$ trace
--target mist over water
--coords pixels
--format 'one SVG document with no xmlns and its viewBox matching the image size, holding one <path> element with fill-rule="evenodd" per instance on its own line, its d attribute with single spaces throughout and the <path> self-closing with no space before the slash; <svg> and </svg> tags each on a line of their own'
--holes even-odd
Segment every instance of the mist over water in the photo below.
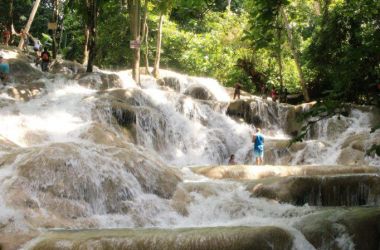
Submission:
<svg viewBox="0 0 380 250">
<path fill-rule="evenodd" d="M 251 137 L 255 127 L 225 115 L 230 99 L 225 89 L 212 79 L 190 77 L 163 71 L 164 77 L 177 77 L 180 86 L 178 90 L 162 87 L 151 77 L 143 76 L 141 88 L 135 84 L 127 71 L 117 73 L 122 80 L 124 89 L 138 94 L 131 96 L 136 112 L 136 146 L 126 140 L 122 130 L 111 123 L 112 110 L 105 105 L 102 110 L 96 110 L 100 99 L 98 91 L 80 86 L 77 81 L 58 76 L 51 80 L 43 79 L 46 85 L 46 93 L 28 102 L 16 101 L 0 108 L 0 137 L 14 144 L 14 150 L 0 148 L 0 156 L 20 151 L 16 161 L 5 161 L 0 169 L 0 200 L 0 224 L 12 218 L 20 229 L 25 227 L 20 211 L 4 205 L 5 193 L 18 173 L 16 167 L 28 157 L 34 158 L 43 157 L 46 153 L 45 148 L 53 148 L 62 143 L 70 146 L 68 151 L 54 151 L 53 159 L 58 160 L 66 159 L 67 168 L 84 184 L 68 182 L 64 184 L 73 187 L 61 196 L 74 197 L 78 193 L 83 195 L 75 205 L 84 218 L 94 220 L 94 228 L 115 228 L 156 227 L 168 228 L 234 226 L 277 226 L 290 231 L 295 238 L 295 249 L 309 249 L 313 248 L 293 226 L 307 215 L 317 212 L 316 208 L 306 205 L 299 207 L 259 198 L 253 198 L 242 183 L 230 180 L 212 180 L 194 173 L 190 170 L 193 166 L 218 165 L 226 164 L 230 155 L 234 153 L 239 163 L 251 163 L 250 153 L 252 146 Z M 319 122 L 301 150 L 291 154 L 288 165 L 309 164 L 327 165 L 337 163 L 341 145 L 355 133 L 369 133 L 369 119 L 367 114 L 355 109 L 349 117 L 337 117 Z M 124 169 L 123 162 L 117 155 L 132 152 L 134 156 L 127 160 L 138 169 L 141 163 L 159 172 L 159 166 L 164 163 L 179 170 L 183 179 L 177 189 L 183 193 L 170 199 L 145 191 L 150 189 L 140 183 L 139 179 Z M 291 138 L 282 128 L 286 122 L 286 109 L 280 105 L 274 110 L 268 109 L 268 103 L 260 100 L 256 104 L 266 124 L 277 113 L 276 124 L 263 128 L 266 141 L 283 141 Z M 97 123 L 123 142 L 123 147 L 98 144 L 88 135 Z M 185 92 L 196 87 L 204 88 L 214 98 L 210 100 L 201 100 L 193 98 Z M 53 176 L 41 176 L 41 182 L 34 180 L 35 187 L 41 184 L 43 179 L 59 180 L 58 169 Z M 44 205 L 38 192 L 31 188 L 32 196 L 42 209 Z M 155 174 L 143 169 L 139 170 L 146 180 L 155 180 Z M 116 190 L 121 196 L 109 201 L 107 188 Z M 379 158 L 366 158 L 369 165 L 379 166 Z M 68 228 L 85 228 L 89 225 L 78 223 L 69 224 Z M 104 185 L 104 180 L 117 183 L 117 187 Z M 276 159 L 266 164 L 273 165 L 282 160 Z M 68 155 L 72 147 L 77 154 Z M 328 126 L 334 126 L 334 132 Z M 4 95 L 0 98 L 10 98 Z M 48 218 L 49 212 L 45 211 Z"/>
</svg>

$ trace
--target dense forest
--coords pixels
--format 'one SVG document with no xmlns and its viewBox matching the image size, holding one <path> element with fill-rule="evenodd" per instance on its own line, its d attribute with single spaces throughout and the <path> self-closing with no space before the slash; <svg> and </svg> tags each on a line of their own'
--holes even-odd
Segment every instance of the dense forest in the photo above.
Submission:
<svg viewBox="0 0 380 250">
<path fill-rule="evenodd" d="M 90 0 L 83 1 L 72 0 L 2 0 L 0 5 L 1 13 L 0 20 L 1 30 L 8 29 L 16 33 L 27 25 L 33 6 L 38 8 L 29 32 L 32 36 L 41 40 L 53 53 L 67 59 L 87 64 L 87 70 L 92 71 L 93 65 L 108 69 L 133 68 L 134 77 L 138 82 L 140 69 L 153 67 L 147 71 L 159 78 L 159 68 L 166 68 L 189 74 L 217 78 L 224 86 L 233 86 L 235 82 L 241 82 L 244 90 L 253 93 L 274 88 L 281 93 L 299 94 L 306 101 L 315 100 L 338 103 L 347 102 L 362 104 L 379 104 L 380 64 L 380 1 L 368 0 L 173 0 Z M 48 22 L 58 23 L 57 29 L 48 30 Z M 19 36 L 12 36 L 13 44 L 17 45 Z M 137 48 L 130 48 L 131 43 Z"/>
</svg>

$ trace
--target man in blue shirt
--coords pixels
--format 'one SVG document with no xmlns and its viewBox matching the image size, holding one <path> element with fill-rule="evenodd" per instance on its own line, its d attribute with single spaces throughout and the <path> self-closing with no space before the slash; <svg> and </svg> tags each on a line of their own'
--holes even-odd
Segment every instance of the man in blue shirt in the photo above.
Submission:
<svg viewBox="0 0 380 250">
<path fill-rule="evenodd" d="M 254 142 L 253 151 L 253 156 L 257 165 L 262 165 L 264 161 L 263 162 L 264 156 L 264 137 L 262 133 L 260 128 L 257 128 L 257 132 L 253 135 L 252 140 L 253 144 Z"/>
<path fill-rule="evenodd" d="M 0 54 L 0 78 L 3 83 L 8 80 L 8 76 L 10 71 L 9 68 L 9 64 L 4 61 L 3 55 Z"/>
</svg>

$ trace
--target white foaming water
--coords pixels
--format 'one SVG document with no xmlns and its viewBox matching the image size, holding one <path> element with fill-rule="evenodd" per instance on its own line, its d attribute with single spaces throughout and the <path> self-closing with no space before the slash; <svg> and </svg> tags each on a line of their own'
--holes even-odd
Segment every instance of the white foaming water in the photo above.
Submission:
<svg viewBox="0 0 380 250">
<path fill-rule="evenodd" d="M 15 105 L 4 108 L 0 110 L 0 114 L 2 118 L 0 125 L 0 135 L 17 144 L 24 147 L 30 145 L 49 142 L 58 142 L 75 140 L 82 131 L 86 129 L 91 122 L 91 111 L 92 105 L 83 98 L 94 94 L 94 90 L 87 89 L 69 81 L 62 79 L 57 79 L 53 82 L 46 81 L 47 87 L 47 94 L 26 103 L 16 103 Z"/>
<path fill-rule="evenodd" d="M 348 117 L 336 115 L 329 119 L 322 120 L 315 124 L 315 134 L 316 139 L 313 140 L 307 139 L 305 149 L 296 153 L 296 155 L 293 159 L 293 164 L 303 164 L 326 165 L 336 164 L 343 150 L 342 146 L 354 136 L 363 138 L 363 145 L 368 148 L 372 145 L 366 145 L 366 138 L 371 136 L 370 131 L 370 122 L 368 114 L 356 109 L 353 109 Z M 375 166 L 380 166 L 379 156 L 367 157 L 365 159 L 368 165 Z"/>
<path fill-rule="evenodd" d="M 276 226 L 286 229 L 295 237 L 294 245 L 295 249 L 313 249 L 301 233 L 293 227 L 295 223 L 316 210 L 308 206 L 300 207 L 250 197 L 249 193 L 242 184 L 231 181 L 213 181 L 194 174 L 185 166 L 198 165 L 214 165 L 224 163 L 233 152 L 239 162 L 245 162 L 247 155 L 251 148 L 252 127 L 244 123 L 239 123 L 225 115 L 226 105 L 220 102 L 196 100 L 183 94 L 187 88 L 196 85 L 204 86 L 220 101 L 225 102 L 229 100 L 227 92 L 214 80 L 181 76 L 180 82 L 181 88 L 180 93 L 173 91 L 165 91 L 150 77 L 144 77 L 141 87 L 137 86 L 131 78 L 128 71 L 117 73 L 122 79 L 124 88 L 132 88 L 142 94 L 134 96 L 138 104 L 136 109 L 137 137 L 138 146 L 119 148 L 97 144 L 90 140 L 83 139 L 81 135 L 96 122 L 91 114 L 95 108 L 96 91 L 79 86 L 76 82 L 57 78 L 53 81 L 46 80 L 47 93 L 26 103 L 19 102 L 0 108 L 1 121 L 0 128 L 0 135 L 23 147 L 30 148 L 34 153 L 25 152 L 24 157 L 30 155 L 37 158 L 45 153 L 44 146 L 64 142 L 77 153 L 62 151 L 62 155 L 55 155 L 55 160 L 61 160 L 65 168 L 63 172 L 53 169 L 54 176 L 39 176 L 47 182 L 46 187 L 53 187 L 62 178 L 56 172 L 67 178 L 65 185 L 74 187 L 73 193 L 85 196 L 87 200 L 71 200 L 79 207 L 85 210 L 84 214 L 87 219 L 95 219 L 97 227 L 162 227 L 166 228 L 181 227 L 236 226 Z M 141 169 L 139 163 L 150 160 L 142 157 L 154 151 L 167 163 L 182 170 L 184 181 L 179 184 L 183 191 L 186 213 L 180 213 L 176 207 L 180 201 L 165 199 L 151 193 L 144 192 L 143 186 L 130 171 L 125 169 L 125 161 L 117 158 L 118 150 L 123 154 L 131 151 L 136 157 L 127 159 L 137 171 Z M 319 136 L 327 143 L 323 144 L 308 142 L 312 146 L 317 145 L 318 150 L 314 148 L 308 151 L 302 151 L 303 157 L 309 152 L 317 152 L 308 156 L 311 162 L 320 162 L 318 152 L 325 150 L 325 156 L 333 154 L 342 141 L 336 143 L 325 136 Z M 6 192 L 6 180 L 16 175 L 15 164 L 0 168 L 0 202 Z M 349 128 L 343 133 L 347 135 L 360 128 L 368 125 L 360 113 L 353 112 Z M 0 222 L 10 218 L 21 217 L 18 212 L 0 204 Z M 288 137 L 284 132 L 270 129 L 266 131 L 268 140 Z M 112 207 L 114 200 L 108 201 L 107 189 L 116 190 L 115 200 L 120 206 L 108 212 L 107 204 Z M 154 180 L 154 173 L 148 170 L 140 175 L 150 180 Z M 159 164 L 152 160 L 151 168 L 159 168 Z M 334 162 L 333 156 L 324 163 Z M 130 196 L 131 198 L 123 200 L 119 197 Z M 106 123 L 111 119 L 105 118 L 101 122 Z M 33 185 L 41 185 L 37 179 Z M 124 139 L 122 134 L 118 134 L 120 138 Z M 73 177 L 79 183 L 74 183 Z"/>
</svg>

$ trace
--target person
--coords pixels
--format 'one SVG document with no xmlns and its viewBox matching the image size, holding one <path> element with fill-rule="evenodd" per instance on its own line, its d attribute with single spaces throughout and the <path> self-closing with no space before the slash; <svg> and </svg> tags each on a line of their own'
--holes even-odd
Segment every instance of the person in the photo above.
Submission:
<svg viewBox="0 0 380 250">
<path fill-rule="evenodd" d="M 284 91 L 284 102 L 287 103 L 288 101 L 288 95 L 289 93 L 287 88 L 285 88 Z"/>
<path fill-rule="evenodd" d="M 35 38 L 34 40 L 33 38 L 34 43 L 33 50 L 37 53 L 40 51 L 42 43 L 41 45 L 41 43 L 39 39 Z"/>
<path fill-rule="evenodd" d="M 236 163 L 234 154 L 231 154 L 230 158 L 228 162 L 228 165 L 236 165 Z"/>
<path fill-rule="evenodd" d="M 261 94 L 261 96 L 264 100 L 266 97 L 266 86 L 263 84 L 262 83 L 260 88 Z"/>
<path fill-rule="evenodd" d="M 287 88 L 284 88 L 283 97 L 283 102 L 287 103 L 287 100 L 288 92 Z"/>
<path fill-rule="evenodd" d="M 277 92 L 273 86 L 271 93 L 271 95 L 272 101 L 276 102 L 277 98 Z"/>
<path fill-rule="evenodd" d="M 4 83 L 8 80 L 9 76 L 10 69 L 9 68 L 9 64 L 6 62 L 5 61 L 2 54 L 0 54 L 0 78 L 4 85 L 6 84 Z"/>
<path fill-rule="evenodd" d="M 253 151 L 253 158 L 255 159 L 256 165 L 262 165 L 264 161 L 264 137 L 262 133 L 260 128 L 257 128 L 257 132 L 253 135 L 252 140 L 253 144 L 254 142 Z"/>
<path fill-rule="evenodd" d="M 35 64 L 37 67 L 40 62 L 41 53 L 40 55 L 41 44 L 42 45 L 40 41 L 39 40 L 39 39 L 34 38 L 33 41 L 34 39 L 34 43 L 33 50 L 34 50 L 36 54 L 35 55 Z"/>
<path fill-rule="evenodd" d="M 6 28 L 5 29 L 3 32 L 3 43 L 5 46 L 9 46 L 9 44 L 11 36 L 11 32 Z"/>
<path fill-rule="evenodd" d="M 47 72 L 48 70 L 49 65 L 50 61 L 50 53 L 48 52 L 46 47 L 45 47 L 43 52 L 41 54 L 41 67 L 42 71 Z"/>
<path fill-rule="evenodd" d="M 16 35 L 20 36 L 21 39 L 24 39 L 23 47 L 23 51 L 24 50 L 28 51 L 28 33 L 23 29 L 21 29 L 19 34 Z"/>
<path fill-rule="evenodd" d="M 236 96 L 238 100 L 239 98 L 240 100 L 240 92 L 242 85 L 241 87 L 240 83 L 237 82 L 235 85 L 235 89 L 233 98 L 235 101 Z"/>
</svg>

